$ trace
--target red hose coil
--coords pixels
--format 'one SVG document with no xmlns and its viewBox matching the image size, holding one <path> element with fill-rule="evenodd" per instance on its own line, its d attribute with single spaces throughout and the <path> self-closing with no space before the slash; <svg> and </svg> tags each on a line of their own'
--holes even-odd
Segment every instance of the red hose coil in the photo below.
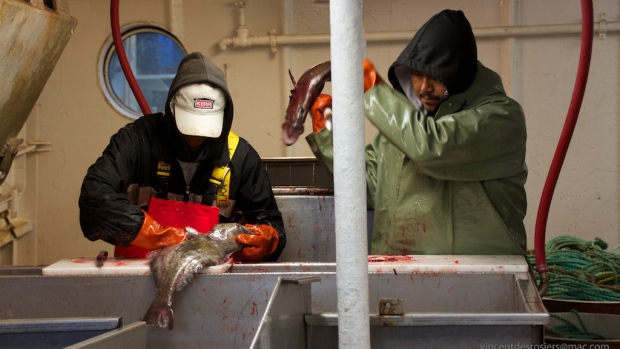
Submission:
<svg viewBox="0 0 620 349">
<path fill-rule="evenodd" d="M 581 0 L 582 14 L 582 28 L 580 57 L 574 90 L 566 119 L 550 169 L 543 190 L 536 220 L 535 235 L 535 257 L 536 263 L 535 270 L 542 274 L 548 271 L 545 252 L 545 236 L 547 220 L 550 206 L 553 194 L 568 148 L 575 126 L 581 106 L 587 82 L 590 64 L 592 50 L 593 32 L 593 6 L 591 0 Z"/>
<path fill-rule="evenodd" d="M 136 80 L 133 74 L 131 67 L 128 62 L 122 41 L 122 38 L 120 33 L 119 16 L 119 0 L 111 0 L 110 16 L 111 20 L 111 26 L 114 44 L 120 64 L 129 85 L 144 115 L 152 114 L 150 108 L 144 97 Z"/>
</svg>

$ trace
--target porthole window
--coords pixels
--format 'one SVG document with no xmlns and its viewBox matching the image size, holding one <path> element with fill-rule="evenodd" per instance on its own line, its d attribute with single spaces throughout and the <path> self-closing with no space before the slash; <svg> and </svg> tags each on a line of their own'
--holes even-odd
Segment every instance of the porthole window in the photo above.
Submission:
<svg viewBox="0 0 620 349">
<path fill-rule="evenodd" d="M 169 88 L 178 68 L 180 62 L 186 54 L 186 50 L 175 36 L 162 28 L 151 26 L 133 26 L 122 30 L 123 46 L 134 76 L 147 103 L 152 113 L 163 112 Z M 106 43 L 100 61 L 100 79 L 105 96 L 109 101 L 121 114 L 134 119 L 144 115 L 129 85 L 121 67 L 111 36 Z"/>
</svg>

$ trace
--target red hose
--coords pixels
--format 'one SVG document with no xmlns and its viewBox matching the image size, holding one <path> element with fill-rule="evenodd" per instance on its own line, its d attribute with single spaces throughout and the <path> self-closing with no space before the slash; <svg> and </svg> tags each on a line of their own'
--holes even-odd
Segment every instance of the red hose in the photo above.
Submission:
<svg viewBox="0 0 620 349">
<path fill-rule="evenodd" d="M 536 220 L 535 235 L 535 259 L 536 261 L 535 270 L 541 274 L 541 284 L 546 281 L 546 273 L 548 270 L 545 252 L 545 236 L 547 220 L 550 206 L 553 194 L 569 145 L 577 120 L 586 87 L 590 64 L 592 50 L 593 32 L 593 6 L 591 0 L 581 0 L 582 14 L 582 28 L 580 58 L 574 90 L 562 133 L 543 190 Z M 543 272 L 545 277 L 543 282 Z"/>
<path fill-rule="evenodd" d="M 152 114 L 150 108 L 144 97 L 136 80 L 133 74 L 131 67 L 128 62 L 122 41 L 122 38 L 120 33 L 119 16 L 119 0 L 111 0 L 111 8 L 110 10 L 111 26 L 114 44 L 120 64 L 129 85 L 144 115 Z"/>
</svg>

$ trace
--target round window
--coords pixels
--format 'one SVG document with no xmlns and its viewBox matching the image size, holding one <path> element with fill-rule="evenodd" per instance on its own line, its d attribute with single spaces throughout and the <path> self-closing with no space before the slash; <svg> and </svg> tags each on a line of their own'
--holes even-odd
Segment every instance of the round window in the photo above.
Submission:
<svg viewBox="0 0 620 349">
<path fill-rule="evenodd" d="M 177 38 L 167 31 L 151 25 L 147 26 L 142 25 L 123 30 L 122 39 L 124 48 L 130 67 L 144 97 L 152 113 L 164 111 L 166 99 L 170 85 L 175 75 L 180 62 L 186 54 L 186 51 Z M 124 115 L 134 119 L 144 115 L 127 81 L 119 61 L 111 36 L 106 43 L 100 62 L 102 66 L 100 70 L 104 93 L 113 106 Z"/>
</svg>

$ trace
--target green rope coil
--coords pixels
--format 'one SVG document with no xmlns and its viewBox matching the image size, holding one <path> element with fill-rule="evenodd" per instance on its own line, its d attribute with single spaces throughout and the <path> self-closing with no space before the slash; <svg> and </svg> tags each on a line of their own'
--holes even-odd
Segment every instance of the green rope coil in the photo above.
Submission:
<svg viewBox="0 0 620 349">
<path fill-rule="evenodd" d="M 545 248 L 548 270 L 549 287 L 546 297 L 551 299 L 606 302 L 620 302 L 620 245 L 613 248 L 611 252 L 607 250 L 608 244 L 599 238 L 589 241 L 574 237 L 566 236 L 558 236 L 546 243 Z M 589 331 L 577 311 L 573 309 L 571 312 L 576 315 L 578 325 L 552 312 L 550 315 L 562 323 L 555 326 L 546 326 L 545 334 L 564 338 L 584 340 L 602 340 L 609 339 Z M 532 265 L 536 264 L 533 250 L 528 253 L 528 262 Z M 540 276 L 535 274 L 536 282 L 540 283 Z"/>
<path fill-rule="evenodd" d="M 548 270 L 549 288 L 546 297 L 554 299 L 611 302 L 620 302 L 620 254 L 617 252 L 620 246 L 616 246 L 611 252 L 607 251 L 608 244 L 599 238 L 589 241 L 574 237 L 566 236 L 561 236 L 551 239 L 545 246 Z M 534 250 L 528 252 L 528 260 L 531 266 L 536 264 Z M 540 275 L 535 274 L 538 284 Z"/>
</svg>

